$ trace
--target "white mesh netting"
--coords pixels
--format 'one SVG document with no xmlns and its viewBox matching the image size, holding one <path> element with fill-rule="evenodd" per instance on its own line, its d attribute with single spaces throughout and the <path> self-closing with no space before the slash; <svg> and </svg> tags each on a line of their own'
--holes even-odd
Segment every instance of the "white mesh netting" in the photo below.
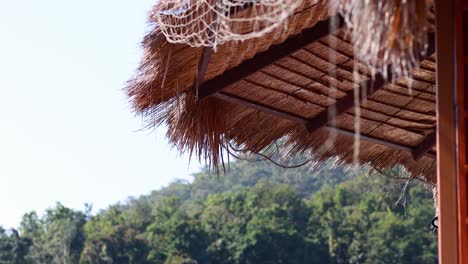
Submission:
<svg viewBox="0 0 468 264">
<path fill-rule="evenodd" d="M 214 48 L 228 41 L 240 41 L 262 36 L 280 26 L 286 26 L 286 20 L 302 2 L 304 0 L 298 0 L 294 1 L 288 0 L 162 0 L 158 2 L 153 11 L 152 16 L 162 32 L 170 43 L 183 43 L 195 47 L 205 46 Z"/>
</svg>

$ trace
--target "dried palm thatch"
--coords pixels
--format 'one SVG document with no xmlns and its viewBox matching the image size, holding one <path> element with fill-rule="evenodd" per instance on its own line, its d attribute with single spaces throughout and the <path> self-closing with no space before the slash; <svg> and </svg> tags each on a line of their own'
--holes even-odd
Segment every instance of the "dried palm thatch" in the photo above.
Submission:
<svg viewBox="0 0 468 264">
<path fill-rule="evenodd" d="M 208 161 L 215 168 L 224 161 L 223 155 L 225 149 L 232 146 L 254 152 L 259 152 L 277 143 L 286 155 L 306 154 L 319 161 L 337 156 L 342 163 L 352 164 L 358 152 L 357 161 L 361 164 L 369 164 L 378 169 L 384 169 L 402 164 L 414 177 L 422 177 L 426 182 L 435 183 L 434 136 L 435 124 L 435 56 L 422 56 L 420 51 L 414 50 L 417 59 L 407 64 L 413 66 L 410 73 L 406 78 L 403 71 L 389 72 L 394 82 L 387 82 L 379 67 L 390 68 L 382 59 L 383 54 L 378 54 L 380 64 L 366 64 L 355 52 L 353 29 L 342 27 L 335 15 L 339 12 L 332 7 L 329 0 L 304 0 L 286 20 L 286 26 L 267 32 L 261 37 L 248 39 L 242 42 L 228 42 L 217 46 L 216 52 L 212 53 L 206 48 L 170 43 L 156 23 L 143 41 L 144 57 L 135 77 L 128 82 L 127 90 L 135 110 L 144 116 L 149 126 L 164 124 L 168 127 L 168 138 L 180 151 L 188 152 Z M 428 32 L 435 17 L 433 7 L 424 12 L 424 18 L 429 21 Z M 239 32 L 249 32 L 254 24 L 244 23 Z M 359 124 L 360 145 L 355 145 L 356 124 Z M 334 26 L 328 26 L 330 21 L 335 21 Z M 233 15 L 242 17 L 242 11 Z M 360 150 L 354 151 L 353 146 Z"/>
<path fill-rule="evenodd" d="M 355 53 L 356 57 L 365 63 L 378 69 L 385 76 L 387 76 L 387 68 L 382 66 L 378 59 L 382 59 L 387 64 L 391 64 L 391 72 L 401 76 L 409 76 L 413 68 L 418 65 L 421 52 L 427 48 L 427 35 L 430 25 L 426 15 L 432 4 L 426 0 L 406 0 L 402 1 L 388 0 L 379 1 L 369 0 L 333 0 L 333 6 L 345 17 L 347 24 L 352 30 L 352 39 L 355 46 L 357 47 Z"/>
</svg>

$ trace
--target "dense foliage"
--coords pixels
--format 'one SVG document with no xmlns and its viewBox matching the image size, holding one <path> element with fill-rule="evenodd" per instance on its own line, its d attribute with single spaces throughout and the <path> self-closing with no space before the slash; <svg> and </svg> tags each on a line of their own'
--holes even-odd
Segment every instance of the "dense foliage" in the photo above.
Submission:
<svg viewBox="0 0 468 264">
<path fill-rule="evenodd" d="M 401 185 L 388 178 L 347 169 L 342 167 L 333 168 L 327 162 L 310 171 L 305 168 L 293 169 L 282 169 L 268 163 L 251 163 L 240 161 L 232 164 L 228 174 L 218 176 L 203 172 L 195 175 L 192 183 L 177 181 L 160 190 L 138 198 L 130 198 L 126 203 L 114 205 L 94 216 L 90 214 L 90 205 L 83 211 L 76 211 L 59 204 L 48 210 L 40 218 L 34 211 L 25 215 L 18 230 L 5 230 L 0 227 L 0 263 L 84 263 L 166 263 L 171 264 L 194 263 L 412 263 L 437 263 L 437 237 L 427 229 L 433 214 L 431 195 L 421 184 L 414 183 Z"/>
</svg>

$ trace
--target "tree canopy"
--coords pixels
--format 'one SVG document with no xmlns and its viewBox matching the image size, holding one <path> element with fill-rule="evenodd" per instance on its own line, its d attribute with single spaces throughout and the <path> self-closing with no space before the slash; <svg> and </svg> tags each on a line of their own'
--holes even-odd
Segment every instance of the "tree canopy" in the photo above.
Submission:
<svg viewBox="0 0 468 264">
<path fill-rule="evenodd" d="M 437 237 L 427 229 L 434 213 L 431 194 L 423 184 L 415 182 L 406 183 L 362 170 L 357 172 L 340 166 L 332 166 L 331 162 L 321 164 L 312 170 L 306 168 L 284 169 L 265 162 L 238 161 L 230 165 L 227 175 L 213 175 L 206 171 L 195 174 L 192 182 L 176 181 L 164 188 L 137 198 L 130 197 L 125 203 L 118 203 L 94 215 L 90 214 L 91 208 L 88 204 L 83 211 L 68 208 L 59 203 L 40 216 L 35 212 L 25 213 L 18 230 L 6 230 L 0 227 L 0 263 L 48 263 L 81 263 L 85 264 L 114 263 L 163 263 L 172 264 L 195 263 L 337 263 L 389 263 L 437 263 Z M 396 169 L 387 175 L 404 173 Z"/>
</svg>

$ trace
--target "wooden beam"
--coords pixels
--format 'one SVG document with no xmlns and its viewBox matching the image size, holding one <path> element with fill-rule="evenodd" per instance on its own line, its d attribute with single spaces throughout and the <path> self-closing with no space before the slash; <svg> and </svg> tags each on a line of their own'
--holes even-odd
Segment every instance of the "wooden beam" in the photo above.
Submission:
<svg viewBox="0 0 468 264">
<path fill-rule="evenodd" d="M 369 135 L 364 134 L 360 134 L 360 138 L 365 141 L 376 144 L 395 149 L 403 151 L 412 152 L 415 150 L 412 147 L 408 146 L 395 142 L 384 140 L 380 138 Z M 341 128 L 333 127 L 329 125 L 328 125 L 324 127 L 330 131 L 334 131 L 340 134 L 345 135 L 352 137 L 356 136 L 354 131 Z M 422 155 L 435 159 L 436 157 L 433 153 L 429 153 L 427 152 Z"/>
<path fill-rule="evenodd" d="M 267 51 L 259 54 L 252 59 L 246 61 L 239 66 L 228 71 L 224 74 L 213 79 L 202 85 L 199 91 L 199 99 L 203 99 L 207 96 L 218 93 L 231 84 L 252 74 L 258 70 L 276 61 L 275 53 L 278 53 L 281 58 L 304 46 L 303 39 L 294 36 L 291 43 L 287 43 L 289 40 L 282 44 L 271 48 Z M 351 90 L 343 97 L 323 111 L 318 114 L 306 123 L 307 129 L 311 133 L 323 127 L 332 121 L 332 119 L 347 111 L 355 105 L 355 92 Z M 359 87 L 360 91 L 360 102 L 367 97 L 384 88 L 387 82 L 379 72 L 373 79 L 366 80 L 360 83 Z M 422 56 L 421 60 L 431 56 L 435 51 L 435 32 L 428 33 L 428 48 L 425 55 Z M 313 32 L 317 38 L 318 31 L 322 34 L 325 30 L 323 25 L 327 25 L 328 34 L 330 29 L 329 22 L 325 24 L 316 25 Z M 329 115 L 329 111 L 335 111 L 336 116 L 332 117 Z M 392 79 L 391 72 L 389 69 L 387 79 Z M 285 45 L 286 49 L 277 50 Z M 338 22 L 341 27 L 343 22 Z M 249 105 L 254 107 L 254 102 Z M 423 156 L 418 154 L 417 157 L 419 158 Z"/>
<path fill-rule="evenodd" d="M 196 94 L 198 94 L 199 88 L 202 83 L 203 83 L 208 66 L 211 56 L 212 52 L 212 48 L 210 47 L 204 47 L 202 53 L 200 60 L 199 59 L 198 70 L 197 75 L 195 80 L 193 86 L 196 92 Z"/>
<path fill-rule="evenodd" d="M 310 119 L 291 113 L 254 101 L 250 100 L 234 95 L 223 92 L 219 92 L 213 95 L 214 97 L 233 103 L 237 104 L 276 116 L 285 119 L 292 121 L 297 123 L 308 124 L 309 120 Z M 395 149 L 412 153 L 415 150 L 411 147 L 395 142 L 388 141 L 383 139 L 372 136 L 371 135 L 361 134 L 360 138 L 365 141 Z M 354 137 L 354 131 L 328 125 L 323 128 L 335 132 L 339 134 L 347 136 Z M 431 158 L 435 158 L 434 153 L 425 152 L 423 155 Z"/>
<path fill-rule="evenodd" d="M 327 124 L 332 121 L 332 119 L 347 111 L 355 105 L 355 95 L 353 90 L 351 90 L 343 97 L 339 99 L 332 105 L 331 105 L 317 115 L 311 119 L 307 125 L 308 131 L 311 133 L 319 129 Z M 384 88 L 388 81 L 395 77 L 396 78 L 399 76 L 393 76 L 389 65 L 387 70 L 388 74 L 387 79 L 386 79 L 379 73 L 375 75 L 374 79 L 371 79 L 361 82 L 358 89 L 360 90 L 358 101 L 360 102 L 367 97 Z M 421 61 L 435 53 L 435 32 L 428 33 L 428 47 L 425 54 L 421 55 Z M 331 111 L 335 111 L 336 115 L 334 116 L 330 116 L 329 113 Z"/>
<path fill-rule="evenodd" d="M 251 59 L 245 61 L 238 66 L 202 84 L 211 54 L 211 48 L 205 48 L 200 59 L 198 75 L 193 87 L 195 90 L 199 100 L 213 95 L 221 99 L 271 114 L 286 119 L 306 124 L 308 131 L 311 133 L 327 125 L 333 118 L 347 111 L 354 106 L 356 101 L 354 91 L 349 91 L 346 95 L 311 119 L 306 119 L 300 116 L 256 102 L 252 101 L 233 95 L 222 92 L 228 86 L 255 73 L 263 68 L 320 39 L 339 29 L 344 26 L 344 21 L 341 16 L 337 16 L 318 23 L 314 27 L 305 30 L 301 33 L 290 38 L 281 44 L 272 46 L 266 51 L 257 54 Z M 379 72 L 373 79 L 364 81 L 359 85 L 360 93 L 359 103 L 363 100 L 365 96 L 370 96 L 385 86 L 387 82 Z M 401 145 L 387 144 L 387 146 L 398 149 L 411 152 L 416 161 L 424 155 L 434 157 L 430 152 L 428 155 L 429 146 L 434 141 L 433 136 L 424 140 L 416 149 Z M 421 60 L 432 55 L 435 51 L 435 33 L 431 32 L 428 36 L 428 48 L 426 54 L 422 56 Z M 375 138 L 367 138 L 367 140 L 375 143 L 376 139 L 381 144 L 386 145 Z M 336 116 L 332 118 L 328 113 L 332 110 L 336 111 Z M 388 71 L 390 75 L 387 79 L 392 79 L 391 71 Z M 346 131 L 341 133 L 350 134 Z"/>
<path fill-rule="evenodd" d="M 205 98 L 218 92 L 242 79 L 246 78 L 265 67 L 289 55 L 294 52 L 299 50 L 308 45 L 342 28 L 344 24 L 344 19 L 338 15 L 317 23 L 314 27 L 307 29 L 296 35 L 289 38 L 284 42 L 280 44 L 272 46 L 266 51 L 256 54 L 253 58 L 246 60 L 236 67 L 231 69 L 220 75 L 206 82 L 199 86 L 199 100 L 203 100 Z"/>
<path fill-rule="evenodd" d="M 417 147 L 413 149 L 412 153 L 413 159 L 417 161 L 423 157 L 425 153 L 426 153 L 436 145 L 436 141 L 437 135 L 436 131 L 434 131 L 429 134 L 421 141 Z"/>
<path fill-rule="evenodd" d="M 466 56 L 467 49 L 468 25 L 466 22 L 468 8 L 468 2 L 465 0 L 457 0 L 455 4 L 455 25 L 454 29 L 455 37 L 455 78 L 456 88 L 455 92 L 456 104 L 456 146 L 458 162 L 457 180 L 458 220 L 458 236 L 459 264 L 468 264 L 468 175 L 468 171 L 466 167 L 468 164 L 467 158 L 468 154 L 467 147 L 467 139 L 468 119 L 466 118 L 468 113 L 467 109 L 468 103 L 467 97 L 468 87 L 468 77 L 466 73 L 468 68 L 468 56 Z M 461 4 L 464 7 L 462 12 Z"/>
<path fill-rule="evenodd" d="M 307 124 L 308 121 L 309 120 L 301 116 L 278 109 L 272 107 L 264 104 L 243 98 L 223 92 L 218 92 L 212 96 L 232 103 L 237 104 L 263 112 L 285 119 L 299 123 Z"/>
<path fill-rule="evenodd" d="M 329 123 L 334 118 L 345 112 L 355 105 L 355 95 L 353 90 L 347 92 L 345 96 L 339 99 L 333 104 L 328 107 L 324 110 L 309 120 L 307 124 L 307 128 L 310 134 L 317 130 Z M 385 86 L 386 82 L 381 74 L 377 74 L 373 80 L 372 79 L 364 81 L 359 85 L 360 95 L 359 101 L 363 100 L 365 96 L 369 96 L 381 89 Z M 332 117 L 329 114 L 330 111 L 335 111 L 336 115 Z M 365 89 L 366 93 L 361 92 Z"/>
<path fill-rule="evenodd" d="M 199 61 L 197 74 L 194 82 L 193 87 L 195 91 L 196 96 L 198 97 L 199 86 L 204 82 L 205 75 L 208 67 L 209 62 L 211 58 L 213 48 L 211 47 L 203 47 L 202 53 L 201 57 Z M 218 16 L 216 12 L 214 12 L 213 17 L 213 25 L 211 25 L 215 28 L 218 28 L 219 26 Z M 213 41 L 215 36 L 214 35 L 212 30 L 208 28 L 208 34 L 211 41 Z"/>
<path fill-rule="evenodd" d="M 198 92 L 199 86 L 203 83 L 211 56 L 213 49 L 210 45 L 210 47 L 203 47 L 202 54 L 198 66 L 198 71 L 194 82 L 193 87 L 198 97 Z M 235 6 L 231 7 L 229 13 L 226 13 L 226 15 L 235 15 L 235 14 L 253 6 L 253 3 L 246 3 L 240 6 Z M 218 29 L 219 23 L 217 14 L 216 12 L 213 15 L 214 27 Z M 213 39 L 214 35 L 212 30 L 208 30 L 209 38 Z"/>
<path fill-rule="evenodd" d="M 438 253 L 439 264 L 461 264 L 460 259 L 458 229 L 457 184 L 457 172 L 458 160 L 456 142 L 456 99 L 455 95 L 456 87 L 456 69 L 455 67 L 457 58 L 455 48 L 455 34 L 454 29 L 456 8 L 453 0 L 435 0 L 437 15 L 436 21 L 437 41 L 437 56 L 436 61 L 437 65 L 436 69 L 437 97 L 436 109 L 437 113 L 437 160 L 438 226 L 438 239 L 439 255 Z"/>
</svg>

